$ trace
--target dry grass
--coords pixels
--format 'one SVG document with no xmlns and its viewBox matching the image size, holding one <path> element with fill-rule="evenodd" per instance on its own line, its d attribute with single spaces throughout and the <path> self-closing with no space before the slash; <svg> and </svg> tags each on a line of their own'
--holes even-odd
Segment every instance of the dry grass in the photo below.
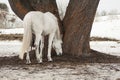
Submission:
<svg viewBox="0 0 120 80">
<path fill-rule="evenodd" d="M 103 37 L 105 38 L 97 37 L 92 37 L 91 36 L 90 41 L 117 41 L 118 43 L 119 40 L 111 38 Z"/>
<path fill-rule="evenodd" d="M 21 42 L 23 35 L 24 34 L 1 34 L 0 36 L 0 40 L 20 40 Z M 115 41 L 120 42 L 120 40 L 110 38 L 104 37 L 105 38 L 97 37 L 92 37 L 91 36 L 90 41 Z"/>
<path fill-rule="evenodd" d="M 1 34 L 0 36 L 0 40 L 20 40 L 21 42 L 23 35 L 21 34 Z"/>
</svg>

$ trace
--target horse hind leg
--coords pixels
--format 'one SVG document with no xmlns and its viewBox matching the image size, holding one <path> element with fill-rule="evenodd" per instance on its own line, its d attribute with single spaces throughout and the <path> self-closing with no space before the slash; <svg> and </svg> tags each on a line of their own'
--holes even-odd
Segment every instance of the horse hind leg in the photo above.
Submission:
<svg viewBox="0 0 120 80">
<path fill-rule="evenodd" d="M 48 56 L 47 54 L 48 61 L 53 61 L 51 57 L 51 48 L 53 40 L 55 33 L 53 33 L 49 35 L 49 39 L 48 43 L 49 41 L 48 46 Z"/>
<path fill-rule="evenodd" d="M 38 63 L 42 63 L 42 60 L 40 56 L 41 56 L 39 52 L 40 52 L 39 49 L 39 44 L 41 44 L 41 37 L 42 39 L 41 35 L 36 35 L 35 45 L 36 49 L 36 58 L 38 62 Z"/>
</svg>

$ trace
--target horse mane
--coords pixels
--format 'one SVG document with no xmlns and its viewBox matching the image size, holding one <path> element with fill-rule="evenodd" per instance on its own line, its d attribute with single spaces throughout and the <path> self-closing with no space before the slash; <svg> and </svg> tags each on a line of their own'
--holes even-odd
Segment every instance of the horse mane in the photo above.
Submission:
<svg viewBox="0 0 120 80">
<path fill-rule="evenodd" d="M 61 40 L 60 30 L 58 26 L 58 29 L 56 31 L 56 38 L 59 40 Z"/>
</svg>

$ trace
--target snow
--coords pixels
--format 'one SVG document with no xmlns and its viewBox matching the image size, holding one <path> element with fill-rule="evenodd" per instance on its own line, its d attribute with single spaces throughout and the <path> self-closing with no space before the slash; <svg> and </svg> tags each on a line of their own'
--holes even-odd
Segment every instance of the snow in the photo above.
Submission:
<svg viewBox="0 0 120 80">
<path fill-rule="evenodd" d="M 116 39 L 120 40 L 120 18 L 119 20 L 120 16 L 117 16 L 118 19 L 113 19 L 115 20 L 110 19 L 112 20 L 108 19 L 112 16 L 106 16 L 108 17 L 104 16 L 104 17 L 100 17 L 99 20 L 101 21 L 94 22 L 93 25 L 91 33 L 91 37 L 100 37 L 104 38 L 105 37 L 109 38 Z"/>
<path fill-rule="evenodd" d="M 66 9 L 68 5 L 70 0 L 63 0 L 65 1 L 60 0 L 56 0 L 56 1 L 58 7 L 60 18 L 62 21 L 64 17 L 66 12 Z"/>
<path fill-rule="evenodd" d="M 23 34 L 24 30 L 23 28 L 16 28 L 12 29 L 0 29 L 0 34 Z"/>
<path fill-rule="evenodd" d="M 11 57 L 9 56 L 14 56 L 18 55 L 19 51 L 20 51 L 21 43 L 20 41 L 0 41 L 0 57 L 5 57 L 6 56 Z"/>
<path fill-rule="evenodd" d="M 101 52 L 106 53 L 112 55 L 120 56 L 120 43 L 119 42 L 111 41 L 91 41 L 90 43 L 91 49 Z"/>
</svg>

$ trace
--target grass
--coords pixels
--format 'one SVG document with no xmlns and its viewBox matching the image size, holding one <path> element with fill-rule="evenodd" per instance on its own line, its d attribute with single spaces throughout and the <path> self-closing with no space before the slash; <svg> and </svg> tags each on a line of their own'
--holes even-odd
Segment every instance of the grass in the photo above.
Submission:
<svg viewBox="0 0 120 80">
<path fill-rule="evenodd" d="M 1 34 L 0 36 L 0 40 L 20 40 L 21 42 L 23 35 L 21 34 Z"/>
<path fill-rule="evenodd" d="M 111 38 L 103 37 L 104 38 L 98 37 L 92 37 L 91 36 L 90 41 L 117 41 L 118 43 L 119 40 Z"/>
</svg>

